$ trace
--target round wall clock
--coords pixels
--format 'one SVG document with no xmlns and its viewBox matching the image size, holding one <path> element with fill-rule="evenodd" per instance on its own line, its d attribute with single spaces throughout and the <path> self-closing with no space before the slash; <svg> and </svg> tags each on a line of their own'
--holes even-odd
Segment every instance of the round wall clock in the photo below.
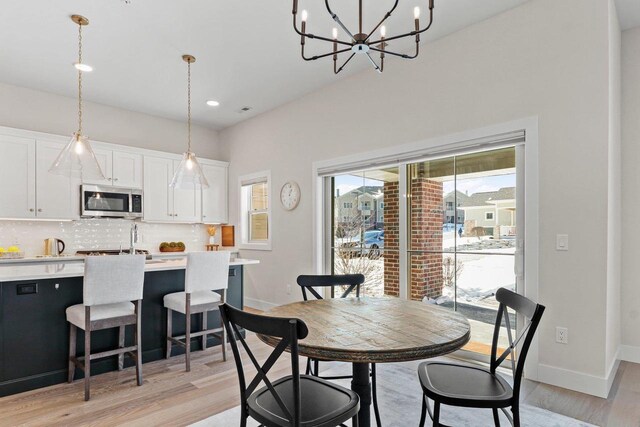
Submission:
<svg viewBox="0 0 640 427">
<path fill-rule="evenodd" d="M 285 209 L 290 211 L 294 209 L 298 206 L 300 199 L 301 193 L 299 185 L 294 181 L 290 181 L 285 183 L 281 189 L 280 194 L 280 200 L 282 205 Z"/>
</svg>

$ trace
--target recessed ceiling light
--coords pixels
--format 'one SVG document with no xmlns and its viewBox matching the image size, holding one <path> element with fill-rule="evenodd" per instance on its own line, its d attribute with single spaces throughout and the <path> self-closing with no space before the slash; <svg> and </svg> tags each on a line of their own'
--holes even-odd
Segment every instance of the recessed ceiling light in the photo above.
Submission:
<svg viewBox="0 0 640 427">
<path fill-rule="evenodd" d="M 208 106 L 215 107 L 220 105 L 221 104 L 217 101 L 213 100 L 208 100 L 206 103 Z"/>
<path fill-rule="evenodd" d="M 86 64 L 82 63 L 75 63 L 74 66 L 77 69 L 83 72 L 89 72 L 93 71 L 93 68 L 90 66 Z"/>
</svg>

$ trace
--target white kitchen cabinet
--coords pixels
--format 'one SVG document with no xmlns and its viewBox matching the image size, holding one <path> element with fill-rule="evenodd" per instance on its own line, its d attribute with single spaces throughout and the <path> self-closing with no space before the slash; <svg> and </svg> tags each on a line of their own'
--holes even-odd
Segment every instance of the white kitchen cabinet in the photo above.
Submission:
<svg viewBox="0 0 640 427">
<path fill-rule="evenodd" d="M 205 160 L 201 160 L 201 164 L 203 172 L 209 184 L 209 188 L 202 190 L 202 223 L 228 223 L 228 167 L 219 164 L 209 163 Z"/>
<path fill-rule="evenodd" d="M 63 143 L 38 139 L 36 146 L 36 217 L 44 219 L 77 219 L 79 216 L 79 195 L 80 183 L 79 179 L 58 175 L 50 174 L 49 169 L 66 144 Z"/>
<path fill-rule="evenodd" d="M 32 218 L 36 217 L 35 182 L 35 140 L 33 139 L 12 136 L 0 135 L 0 218 Z"/>
<path fill-rule="evenodd" d="M 112 185 L 117 187 L 136 188 L 143 188 L 143 157 L 141 154 L 100 148 L 93 148 L 94 153 L 103 173 L 105 176 L 105 180 L 85 180 L 85 183 L 100 185 Z"/>
<path fill-rule="evenodd" d="M 143 198 L 144 210 L 143 217 L 145 221 L 173 221 L 173 191 L 168 185 L 172 177 L 173 171 L 173 159 L 148 156 L 144 156 L 144 193 Z"/>
<path fill-rule="evenodd" d="M 171 158 L 144 156 L 144 220 L 152 222 L 156 221 L 167 222 L 197 223 L 201 222 L 201 198 L 199 192 L 195 190 L 189 190 L 173 189 L 169 187 L 175 170 L 179 166 L 179 161 Z"/>
</svg>

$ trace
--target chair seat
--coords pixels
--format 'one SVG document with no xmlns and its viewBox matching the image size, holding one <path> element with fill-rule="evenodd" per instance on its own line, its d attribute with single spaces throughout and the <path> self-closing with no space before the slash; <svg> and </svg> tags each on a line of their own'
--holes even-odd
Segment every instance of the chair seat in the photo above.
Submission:
<svg viewBox="0 0 640 427">
<path fill-rule="evenodd" d="M 359 409 L 359 399 L 356 393 L 338 385 L 309 375 L 300 375 L 300 381 L 302 426 L 309 427 L 313 426 L 336 425 L 345 421 L 356 415 Z M 263 387 L 252 394 L 247 400 L 249 415 L 261 423 L 266 425 L 289 426 L 286 416 L 267 387 Z M 279 379 L 272 384 L 282 400 L 293 416 L 293 383 L 291 375 Z"/>
<path fill-rule="evenodd" d="M 418 374 L 424 393 L 430 398 L 446 405 L 472 407 L 493 408 L 510 406 L 513 395 L 513 391 L 510 385 L 498 374 L 492 374 L 489 370 L 482 367 L 434 361 L 421 363 L 418 368 Z"/>
<path fill-rule="evenodd" d="M 165 295 L 163 299 L 164 303 L 164 307 L 185 314 L 186 312 L 186 292 L 177 292 Z M 191 307 L 196 307 L 200 305 L 211 304 L 221 301 L 221 297 L 218 293 L 211 291 L 197 291 L 191 293 Z"/>
<path fill-rule="evenodd" d="M 118 303 L 98 305 L 91 306 L 90 315 L 90 321 L 102 320 L 132 315 L 135 315 L 135 307 L 133 303 L 129 302 L 121 302 L 123 303 Z M 67 321 L 84 330 L 85 326 L 85 307 L 82 303 L 68 307 L 66 310 L 66 315 Z"/>
</svg>

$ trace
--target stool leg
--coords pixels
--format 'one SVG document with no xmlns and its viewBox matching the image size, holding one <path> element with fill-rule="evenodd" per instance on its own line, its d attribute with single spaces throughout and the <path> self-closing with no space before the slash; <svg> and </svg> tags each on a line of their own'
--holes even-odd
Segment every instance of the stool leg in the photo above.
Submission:
<svg viewBox="0 0 640 427">
<path fill-rule="evenodd" d="M 69 332 L 70 330 L 69 341 L 69 350 L 68 373 L 68 381 L 69 383 L 73 382 L 75 374 L 75 364 L 71 359 L 76 357 L 77 328 L 74 324 L 70 323 L 70 327 Z"/>
<path fill-rule="evenodd" d="M 227 342 L 226 337 L 226 333 L 224 325 L 221 318 L 221 339 L 222 351 L 223 361 L 227 361 L 226 352 Z"/>
<path fill-rule="evenodd" d="M 186 305 L 185 309 L 186 313 L 186 320 L 185 343 L 185 353 L 186 371 L 190 373 L 190 360 L 191 326 L 191 321 L 190 298 L 190 293 L 186 293 L 185 299 L 186 301 Z"/>
<path fill-rule="evenodd" d="M 90 316 L 90 307 L 86 305 L 85 310 L 85 336 L 84 343 L 85 341 L 84 350 L 84 400 L 87 401 L 90 399 L 90 370 L 91 362 L 90 358 L 91 354 L 91 339 Z"/>
<path fill-rule="evenodd" d="M 171 310 L 167 308 L 167 334 L 166 353 L 166 357 L 168 360 L 171 356 L 172 345 L 172 341 L 168 338 L 173 336 L 172 335 L 172 310 Z"/>
<path fill-rule="evenodd" d="M 202 329 L 203 331 L 208 329 L 207 314 L 205 310 L 203 313 L 202 311 Z M 207 347 L 207 335 L 205 334 L 203 335 L 202 336 L 202 350 L 205 350 Z"/>
<path fill-rule="evenodd" d="M 136 357 L 136 373 L 137 385 L 140 386 L 142 385 L 142 354 L 141 331 L 141 305 L 142 301 L 138 300 L 135 304 L 136 312 L 136 326 L 135 335 Z"/>
<path fill-rule="evenodd" d="M 125 326 L 120 326 L 119 329 L 119 348 L 124 348 L 125 340 Z M 118 369 L 119 371 L 123 370 L 124 366 L 124 353 L 118 355 Z"/>
</svg>

